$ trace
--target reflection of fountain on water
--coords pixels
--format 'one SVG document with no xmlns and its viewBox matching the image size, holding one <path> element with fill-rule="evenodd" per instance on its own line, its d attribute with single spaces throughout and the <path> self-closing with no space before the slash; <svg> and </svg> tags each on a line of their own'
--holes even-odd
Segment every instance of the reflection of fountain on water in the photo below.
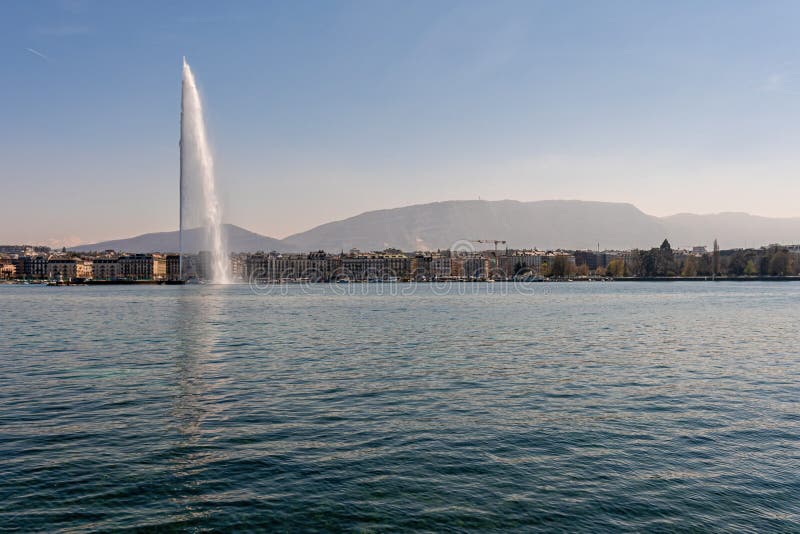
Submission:
<svg viewBox="0 0 800 534">
<path fill-rule="evenodd" d="M 206 232 L 206 242 L 202 248 L 211 250 L 211 282 L 225 284 L 230 282 L 228 258 L 223 233 L 221 208 L 217 197 L 213 161 L 206 133 L 202 104 L 193 73 L 184 57 L 181 108 L 180 175 L 180 230 L 181 277 L 184 278 L 183 261 L 183 230 L 198 227 L 204 228 Z"/>
<path fill-rule="evenodd" d="M 217 325 L 224 314 L 224 302 L 220 297 L 217 290 L 209 288 L 196 292 L 177 291 L 174 312 L 175 349 L 173 355 L 174 376 L 171 385 L 172 405 L 164 424 L 171 442 L 170 449 L 164 453 L 169 455 L 169 469 L 172 479 L 169 485 L 173 490 L 172 503 L 180 507 L 175 516 L 187 521 L 201 520 L 206 512 L 197 505 L 198 481 L 203 479 L 205 470 L 221 459 L 222 452 L 214 446 L 215 423 L 222 408 L 219 402 L 218 391 L 225 388 L 224 373 L 221 368 L 222 364 L 211 354 L 219 336 Z"/>
<path fill-rule="evenodd" d="M 197 441 L 205 410 L 203 400 L 205 390 L 203 372 L 204 363 L 209 357 L 208 350 L 213 342 L 213 331 L 204 324 L 205 309 L 195 294 L 180 294 L 177 300 L 176 321 L 175 330 L 177 349 L 174 353 L 176 391 L 173 394 L 173 404 L 172 413 L 174 427 L 190 442 Z"/>
<path fill-rule="evenodd" d="M 225 294 L 216 288 L 207 287 L 197 292 L 185 292 L 181 291 L 177 294 L 174 329 L 176 348 L 174 358 L 176 376 L 173 400 L 173 413 L 175 426 L 182 434 L 191 435 L 200 431 L 201 423 L 206 416 L 212 416 L 220 408 L 216 403 L 212 391 L 216 389 L 224 389 L 227 380 L 223 371 L 226 363 L 213 356 L 214 347 L 219 343 L 219 326 L 227 312 L 228 304 Z"/>
</svg>

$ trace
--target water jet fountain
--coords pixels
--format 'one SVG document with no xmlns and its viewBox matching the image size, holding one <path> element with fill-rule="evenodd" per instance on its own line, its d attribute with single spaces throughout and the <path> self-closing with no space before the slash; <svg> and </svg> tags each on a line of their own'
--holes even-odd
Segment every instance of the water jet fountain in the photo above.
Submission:
<svg viewBox="0 0 800 534">
<path fill-rule="evenodd" d="M 205 247 L 211 251 L 211 282 L 225 285 L 230 281 L 228 256 L 223 235 L 221 208 L 217 197 L 212 155 L 206 133 L 202 104 L 193 73 L 184 56 L 183 63 L 181 109 L 180 163 L 180 220 L 179 227 L 180 273 L 181 279 L 185 279 L 184 270 L 183 230 L 198 227 L 204 228 L 206 239 Z"/>
</svg>

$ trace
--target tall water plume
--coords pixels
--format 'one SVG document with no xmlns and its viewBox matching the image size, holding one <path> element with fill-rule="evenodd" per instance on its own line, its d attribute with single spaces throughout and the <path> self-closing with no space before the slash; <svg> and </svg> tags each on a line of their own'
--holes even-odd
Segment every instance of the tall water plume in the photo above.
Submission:
<svg viewBox="0 0 800 534">
<path fill-rule="evenodd" d="M 181 277 L 184 273 L 183 260 L 183 230 L 198 227 L 205 228 L 205 247 L 211 252 L 211 281 L 224 284 L 230 282 L 229 269 L 229 261 L 223 234 L 221 208 L 217 197 L 213 161 L 205 127 L 202 104 L 193 73 L 184 57 L 183 66 L 181 112 L 180 165 L 180 231 Z"/>
</svg>

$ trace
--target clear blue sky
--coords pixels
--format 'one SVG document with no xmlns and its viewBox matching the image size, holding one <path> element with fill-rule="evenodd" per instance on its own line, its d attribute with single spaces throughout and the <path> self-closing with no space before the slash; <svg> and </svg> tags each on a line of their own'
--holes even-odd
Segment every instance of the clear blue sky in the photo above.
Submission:
<svg viewBox="0 0 800 534">
<path fill-rule="evenodd" d="M 186 54 L 203 89 L 226 220 L 276 238 L 367 210 L 449 199 L 535 199 L 568 198 L 632 202 L 647 213 L 742 211 L 773 216 L 800 216 L 800 13 L 800 2 L 612 2 L 321 1 L 317 2 L 3 2 L 0 6 L 0 69 L 0 242 L 85 242 L 177 228 L 180 57 Z"/>
</svg>

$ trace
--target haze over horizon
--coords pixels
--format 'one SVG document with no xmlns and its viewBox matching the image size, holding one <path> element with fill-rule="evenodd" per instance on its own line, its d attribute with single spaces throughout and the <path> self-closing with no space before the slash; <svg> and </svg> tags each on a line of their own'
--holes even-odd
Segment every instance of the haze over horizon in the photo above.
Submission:
<svg viewBox="0 0 800 534">
<path fill-rule="evenodd" d="M 770 217 L 800 217 L 794 200 L 800 192 L 800 64 L 795 57 L 800 43 L 795 27 L 800 4 L 784 1 L 761 4 L 738 2 L 647 4 L 635 2 L 586 3 L 358 2 L 289 4 L 107 3 L 67 0 L 35 3 L 7 3 L 0 7 L 0 55 L 6 83 L 1 85 L 0 172 L 2 179 L 0 242 L 73 245 L 177 228 L 178 140 L 181 57 L 186 54 L 195 69 L 207 109 L 225 221 L 277 239 L 372 210 L 459 199 L 518 200 L 573 199 L 631 203 L 647 214 L 742 212 Z"/>
</svg>

